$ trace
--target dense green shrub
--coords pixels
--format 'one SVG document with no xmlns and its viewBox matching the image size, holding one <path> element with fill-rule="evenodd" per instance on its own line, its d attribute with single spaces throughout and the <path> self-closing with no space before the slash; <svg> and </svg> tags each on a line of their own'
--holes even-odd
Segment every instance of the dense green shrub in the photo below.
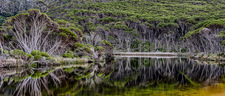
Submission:
<svg viewBox="0 0 225 96">
<path fill-rule="evenodd" d="M 46 57 L 50 57 L 50 55 L 48 53 L 39 51 L 40 50 L 33 50 L 31 53 L 31 55 L 35 56 L 40 55 L 38 57 L 42 56 L 41 57 L 43 56 Z"/>
<path fill-rule="evenodd" d="M 93 49 L 94 47 L 95 46 L 88 44 L 86 44 L 84 45 L 90 48 L 92 47 Z"/>
<path fill-rule="evenodd" d="M 0 27 L 5 21 L 5 17 L 4 17 L 0 15 Z"/>
<path fill-rule="evenodd" d="M 83 48 L 84 45 L 80 43 L 76 43 L 74 44 L 76 48 Z"/>
<path fill-rule="evenodd" d="M 89 53 L 91 53 L 92 52 L 90 48 L 86 46 L 84 46 L 84 50 Z"/>
<path fill-rule="evenodd" d="M 18 55 L 22 55 L 23 56 L 27 54 L 28 53 L 26 53 L 22 50 L 17 49 L 13 50 L 13 53 L 11 54 Z"/>
<path fill-rule="evenodd" d="M 72 38 L 78 39 L 78 35 L 77 37 L 76 33 L 72 32 L 69 28 L 62 27 L 58 29 L 62 32 L 60 34 L 68 37 L 74 37 Z M 63 35 L 63 33 L 64 33 L 64 34 Z M 65 34 L 66 34 L 67 35 L 65 35 Z"/>
<path fill-rule="evenodd" d="M 34 58 L 34 60 L 38 60 L 39 59 L 43 57 L 40 55 L 35 55 Z"/>
<path fill-rule="evenodd" d="M 100 50 L 104 51 L 104 48 L 101 46 L 97 46 L 96 49 L 97 51 Z"/>
<path fill-rule="evenodd" d="M 111 46 L 113 45 L 108 41 L 106 40 L 103 40 L 100 42 L 106 45 Z"/>
<path fill-rule="evenodd" d="M 30 54 L 25 53 L 23 50 L 15 49 L 11 52 L 13 53 L 9 52 L 8 53 L 8 54 L 12 54 L 18 56 L 23 56 L 32 57 L 32 55 Z"/>
<path fill-rule="evenodd" d="M 35 56 L 36 55 L 41 55 L 41 52 L 38 50 L 33 50 L 31 53 L 31 55 Z"/>
<path fill-rule="evenodd" d="M 50 57 L 48 53 L 44 52 L 41 52 L 41 56 Z"/>
<path fill-rule="evenodd" d="M 73 54 L 69 53 L 64 53 L 62 56 L 65 58 L 74 58 Z"/>
</svg>

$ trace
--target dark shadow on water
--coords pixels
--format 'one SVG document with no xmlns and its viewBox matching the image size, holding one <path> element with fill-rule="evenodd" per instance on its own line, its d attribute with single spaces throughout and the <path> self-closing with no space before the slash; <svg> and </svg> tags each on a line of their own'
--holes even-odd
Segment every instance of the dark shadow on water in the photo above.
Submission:
<svg viewBox="0 0 225 96">
<path fill-rule="evenodd" d="M 56 68 L 26 68 L 4 69 L 0 69 L 0 81 L 1 79 L 0 88 L 0 95 L 8 96 L 11 95 L 17 96 L 26 95 L 30 96 L 53 95 L 51 96 L 60 95 L 72 95 L 70 96 L 79 95 L 131 95 L 129 94 L 136 95 L 153 95 L 159 92 L 163 92 L 169 96 L 180 95 L 177 93 L 170 93 L 176 91 L 181 92 L 190 88 L 194 88 L 199 87 L 210 85 L 218 82 L 222 82 L 225 72 L 224 66 L 209 64 L 199 64 L 186 58 L 149 58 L 137 57 L 139 58 L 128 57 L 124 58 L 120 57 L 115 59 L 116 60 L 106 63 L 101 63 L 89 64 L 88 66 Z"/>
</svg>

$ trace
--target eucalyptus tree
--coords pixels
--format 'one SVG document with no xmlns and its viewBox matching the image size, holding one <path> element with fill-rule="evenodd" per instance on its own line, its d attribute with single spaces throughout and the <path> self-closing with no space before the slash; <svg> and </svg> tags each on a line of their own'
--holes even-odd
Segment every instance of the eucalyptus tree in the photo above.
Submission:
<svg viewBox="0 0 225 96">
<path fill-rule="evenodd" d="M 83 35 L 78 35 L 82 32 L 81 31 L 75 28 L 71 27 L 67 28 L 68 27 L 59 27 L 59 25 L 51 20 L 47 15 L 42 13 L 38 10 L 29 10 L 28 13 L 22 13 L 8 19 L 4 26 L 8 28 L 7 31 L 9 36 L 10 35 L 13 37 L 11 42 L 14 42 L 11 46 L 12 48 L 16 48 L 24 50 L 27 53 L 31 53 L 32 50 L 37 50 L 44 51 L 50 54 L 57 54 L 62 53 L 61 50 L 65 50 L 66 49 L 68 45 L 72 45 L 79 40 L 78 39 Z"/>
</svg>

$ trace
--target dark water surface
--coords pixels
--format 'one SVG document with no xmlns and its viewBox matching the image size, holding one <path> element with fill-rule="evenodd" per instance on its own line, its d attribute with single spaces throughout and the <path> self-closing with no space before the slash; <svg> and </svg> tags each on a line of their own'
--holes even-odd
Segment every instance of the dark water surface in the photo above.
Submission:
<svg viewBox="0 0 225 96">
<path fill-rule="evenodd" d="M 138 57 L 117 57 L 114 61 L 106 63 L 99 63 L 76 65 L 66 65 L 58 67 L 30 68 L 16 68 L 10 69 L 4 68 L 0 69 L 0 95 L 7 96 L 24 96 L 22 95 L 31 96 L 44 96 L 48 95 L 57 96 L 65 96 L 63 95 L 72 96 L 97 96 L 101 95 L 105 96 L 109 95 L 114 96 L 116 95 L 119 96 L 169 96 L 225 96 L 225 86 L 224 82 L 225 68 L 223 65 L 208 64 L 204 64 L 198 63 L 187 58 L 160 58 Z"/>
</svg>

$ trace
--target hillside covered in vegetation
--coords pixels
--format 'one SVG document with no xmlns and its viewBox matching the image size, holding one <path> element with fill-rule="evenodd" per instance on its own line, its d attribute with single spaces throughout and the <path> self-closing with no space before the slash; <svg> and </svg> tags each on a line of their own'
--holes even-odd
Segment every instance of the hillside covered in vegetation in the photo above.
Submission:
<svg viewBox="0 0 225 96">
<path fill-rule="evenodd" d="M 218 53 L 224 53 L 224 49 L 225 23 L 225 1 L 221 0 L 126 0 L 122 1 L 100 0 L 39 0 L 0 0 L 0 25 L 2 25 L 1 38 L 1 45 L 7 49 L 12 49 L 17 48 L 29 53 L 33 50 L 38 50 L 46 52 L 50 54 L 61 54 L 70 52 L 73 53 L 79 53 L 79 51 L 85 50 L 90 54 L 90 45 L 95 50 L 102 49 L 101 46 L 105 48 L 105 52 L 111 51 L 142 52 L 152 52 L 156 51 L 169 52 L 195 52 Z M 19 39 L 15 41 L 15 34 L 12 34 L 13 30 L 15 33 L 15 23 L 12 23 L 12 18 L 16 18 L 22 14 L 26 15 L 29 9 L 38 9 L 47 16 L 49 24 L 48 27 L 53 27 L 57 29 L 47 31 L 55 31 L 58 35 L 51 35 L 56 39 L 43 39 L 50 43 L 45 45 L 50 45 L 56 42 L 60 42 L 63 44 L 55 46 L 61 50 L 51 50 L 52 46 L 47 46 L 44 48 L 30 48 L 26 49 L 23 45 L 15 46 L 15 43 L 18 43 Z M 61 40 L 56 38 L 65 38 L 65 37 L 69 39 L 63 39 Z M 112 47 L 104 47 L 105 44 Z M 83 47 L 78 50 L 77 47 Z M 10 33 L 8 29 L 12 30 Z M 40 35 L 42 39 L 44 38 Z M 67 56 L 68 54 L 63 55 Z"/>
<path fill-rule="evenodd" d="M 67 21 L 72 22 L 79 26 L 85 33 L 89 33 L 91 35 L 95 34 L 99 35 L 102 39 L 106 39 L 112 43 L 116 46 L 116 50 L 121 51 L 139 51 L 144 52 L 153 51 L 194 52 L 223 52 L 223 45 L 221 45 L 224 36 L 218 37 L 219 33 L 223 34 L 224 20 L 224 6 L 223 2 L 218 0 L 210 1 L 199 1 L 187 0 L 183 1 L 179 0 L 157 0 L 153 1 L 135 0 L 129 0 L 127 1 L 105 1 L 73 2 L 52 9 L 48 11 L 49 16 L 55 20 L 59 20 L 62 19 Z"/>
</svg>

